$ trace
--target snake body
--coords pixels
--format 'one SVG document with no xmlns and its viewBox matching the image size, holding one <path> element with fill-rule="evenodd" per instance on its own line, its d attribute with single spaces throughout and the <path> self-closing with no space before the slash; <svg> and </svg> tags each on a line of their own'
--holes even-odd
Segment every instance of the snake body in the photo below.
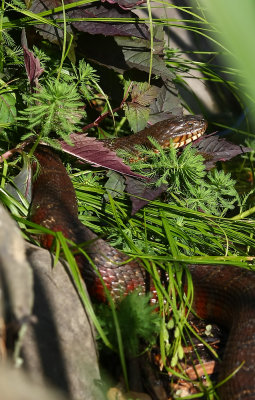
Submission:
<svg viewBox="0 0 255 400">
<path fill-rule="evenodd" d="M 114 151 L 119 149 L 123 149 L 127 151 L 134 152 L 134 145 L 142 145 L 148 147 L 152 147 L 149 137 L 155 138 L 162 148 L 168 148 L 171 140 L 173 144 L 173 147 L 178 148 L 188 144 L 203 135 L 207 127 L 207 122 L 203 117 L 190 115 L 188 116 L 176 117 L 158 122 L 150 127 L 142 130 L 134 135 L 114 139 L 114 140 L 107 139 L 102 141 L 107 147 Z"/>
<path fill-rule="evenodd" d="M 235 376 L 218 389 L 221 400 L 255 400 L 255 274 L 251 271 L 244 270 L 233 266 L 217 265 L 191 265 L 189 269 L 192 275 L 195 292 L 193 307 L 200 317 L 213 321 L 225 327 L 230 331 L 219 375 L 220 380 L 227 377 L 244 361 L 245 363 Z M 31 220 L 54 231 L 62 231 L 65 236 L 77 244 L 87 242 L 86 251 L 100 272 L 114 299 L 139 287 L 143 292 L 154 289 L 141 264 L 136 260 L 128 261 L 128 257 L 99 238 L 79 221 L 77 203 L 74 188 L 63 164 L 58 156 L 50 149 L 45 146 L 39 146 L 35 154 L 40 165 L 39 173 L 33 187 L 33 196 L 31 206 Z M 170 120 L 161 122 L 132 136 L 132 140 L 128 139 L 118 139 L 114 142 L 105 142 L 105 145 L 113 150 L 121 147 L 132 151 L 134 144 L 145 143 L 151 145 L 147 137 L 152 136 L 161 139 L 165 143 L 173 138 L 176 147 L 188 143 L 201 135 L 206 129 L 206 123 L 201 117 L 178 117 Z M 100 300 L 105 301 L 104 289 L 85 256 L 78 255 L 76 259 L 91 296 L 95 297 Z M 53 236 L 44 233 L 41 238 L 41 242 L 44 247 L 50 248 L 53 242 Z"/>
</svg>

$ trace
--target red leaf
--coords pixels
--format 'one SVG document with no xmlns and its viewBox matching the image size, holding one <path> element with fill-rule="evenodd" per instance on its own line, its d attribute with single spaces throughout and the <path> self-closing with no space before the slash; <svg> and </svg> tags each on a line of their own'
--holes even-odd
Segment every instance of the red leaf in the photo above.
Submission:
<svg viewBox="0 0 255 400">
<path fill-rule="evenodd" d="M 107 36 L 132 36 L 145 39 L 149 39 L 149 34 L 147 26 L 143 24 L 137 22 L 137 15 L 130 11 L 124 11 L 124 10 L 114 6 L 110 6 L 107 4 L 96 5 L 80 7 L 70 11 L 68 14 L 70 18 L 105 18 L 106 22 L 92 21 L 94 20 L 86 21 L 82 21 L 72 22 L 72 25 L 79 31 L 86 32 L 92 34 L 101 34 Z M 134 22 L 125 23 L 110 21 L 107 22 L 107 19 L 115 19 L 115 18 L 119 19 L 126 18 L 133 18 Z"/>
<path fill-rule="evenodd" d="M 124 164 L 121 158 L 117 157 L 116 153 L 110 150 L 104 146 L 102 142 L 94 138 L 89 137 L 76 133 L 72 133 L 70 137 L 71 141 L 73 142 L 74 146 L 69 145 L 64 142 L 61 142 L 61 148 L 66 152 L 73 155 L 82 160 L 95 166 L 99 166 L 105 168 L 116 171 L 122 174 L 133 176 L 139 178 L 148 179 L 141 175 L 137 174 L 131 170 L 128 166 Z"/>
<path fill-rule="evenodd" d="M 32 51 L 28 50 L 27 45 L 27 41 L 25 31 L 24 29 L 22 32 L 22 41 L 21 39 L 24 55 L 24 59 L 25 67 L 27 74 L 31 87 L 37 87 L 38 85 L 38 79 L 40 76 L 44 71 L 44 70 L 40 65 L 40 60 L 36 57 L 34 55 Z"/>
<path fill-rule="evenodd" d="M 107 36 L 113 36 L 117 35 L 124 36 L 132 36 L 145 39 L 149 39 L 149 35 L 148 28 L 143 24 L 137 22 L 137 15 L 132 12 L 127 10 L 128 7 L 119 8 L 118 6 L 106 4 L 100 4 L 96 3 L 77 7 L 66 11 L 66 18 L 89 18 L 90 20 L 71 22 L 67 27 L 69 32 L 71 28 L 70 25 L 74 27 L 79 31 L 86 32 L 90 34 L 101 34 Z M 42 36 L 53 42 L 58 41 L 58 38 L 62 38 L 62 31 L 50 25 L 38 24 L 36 26 Z M 60 0 L 34 0 L 31 11 L 37 13 L 58 7 L 62 4 Z M 114 18 L 116 19 L 125 18 L 132 18 L 135 22 L 125 23 L 117 22 L 106 20 Z M 52 13 L 50 18 L 59 19 L 63 18 L 63 14 L 59 12 L 57 13 Z M 64 3 L 69 4 L 74 2 L 74 0 L 65 0 Z M 106 21 L 93 21 L 98 18 L 102 18 Z"/>
<path fill-rule="evenodd" d="M 126 9 L 130 9 L 141 4 L 145 2 L 145 0 L 101 0 L 103 4 L 106 1 L 111 4 L 118 4 L 119 6 L 120 7 L 126 10 Z"/>
<path fill-rule="evenodd" d="M 206 170 L 213 168 L 217 161 L 227 161 L 240 154 L 252 151 L 250 148 L 239 145 L 229 142 L 225 138 L 221 139 L 218 135 L 210 135 L 202 137 L 191 146 L 194 147 L 198 150 L 198 152 L 202 154 L 205 159 Z"/>
<path fill-rule="evenodd" d="M 133 215 L 143 207 L 151 201 L 159 197 L 162 193 L 166 191 L 167 187 L 166 185 L 162 185 L 158 187 L 154 187 L 148 186 L 145 182 L 139 181 L 136 180 L 131 177 L 127 176 L 126 179 L 126 192 L 130 194 L 130 199 L 132 203 L 132 208 L 131 215 Z"/>
</svg>

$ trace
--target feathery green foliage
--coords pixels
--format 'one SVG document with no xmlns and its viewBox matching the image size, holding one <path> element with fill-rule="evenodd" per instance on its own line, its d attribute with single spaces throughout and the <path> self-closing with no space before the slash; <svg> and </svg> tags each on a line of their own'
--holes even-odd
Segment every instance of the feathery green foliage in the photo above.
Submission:
<svg viewBox="0 0 255 400">
<path fill-rule="evenodd" d="M 69 144 L 72 143 L 69 137 L 71 133 L 79 130 L 86 117 L 85 106 L 85 101 L 90 101 L 94 96 L 94 88 L 98 86 L 98 77 L 95 70 L 87 63 L 81 59 L 77 68 L 73 65 L 68 69 L 62 71 L 60 81 L 53 76 L 44 80 L 42 85 L 37 88 L 35 92 L 24 94 L 23 99 L 27 104 L 27 108 L 20 112 L 19 121 L 26 121 L 25 128 L 31 130 L 23 136 L 22 140 L 26 139 L 32 136 L 38 136 L 46 142 L 56 147 L 58 143 L 53 139 L 61 138 Z M 49 58 L 45 53 L 37 49 L 36 51 L 37 55 L 42 57 L 44 63 L 48 64 Z"/>
<path fill-rule="evenodd" d="M 40 136 L 46 141 L 50 141 L 48 137 L 51 133 L 55 133 L 69 143 L 70 143 L 69 135 L 74 131 L 78 131 L 80 121 L 84 114 L 84 112 L 82 108 L 84 105 L 74 84 L 68 84 L 65 82 L 59 82 L 56 80 L 50 80 L 39 90 L 40 91 L 29 96 L 25 96 L 28 106 L 29 107 L 20 113 L 25 116 L 21 119 L 28 122 L 28 128 L 32 130 L 38 130 L 40 127 Z M 29 133 L 22 138 L 24 139 L 32 135 L 32 133 Z"/>
<path fill-rule="evenodd" d="M 197 153 L 196 149 L 191 147 L 191 144 L 185 147 L 181 154 L 170 144 L 169 149 L 163 149 L 153 138 L 149 138 L 155 149 L 147 149 L 141 146 L 136 148 L 139 152 L 139 158 L 135 163 L 131 162 L 130 165 L 135 171 L 156 180 L 155 185 L 159 186 L 163 184 L 167 185 L 168 200 L 195 210 L 201 210 L 207 213 L 215 215 L 225 215 L 228 211 L 233 209 L 235 204 L 239 199 L 238 194 L 235 188 L 235 182 L 231 177 L 230 173 L 225 174 L 224 171 L 219 171 L 215 168 L 212 172 L 206 173 L 203 156 Z M 118 153 L 127 160 L 134 159 L 135 155 L 122 150 Z"/>
<path fill-rule="evenodd" d="M 205 169 L 203 163 L 204 158 L 188 145 L 178 158 L 178 151 L 170 145 L 168 149 L 163 149 L 154 138 L 149 138 L 154 147 L 153 149 L 147 149 L 142 146 L 137 146 L 136 148 L 139 153 L 139 159 L 134 163 L 130 164 L 134 170 L 139 171 L 150 178 L 157 177 L 156 186 L 160 186 L 162 184 L 167 184 L 170 190 L 175 190 L 179 191 L 182 186 L 188 187 L 193 184 L 200 184 L 205 174 Z M 120 149 L 119 154 L 126 159 L 134 159 L 134 155 Z"/>
<path fill-rule="evenodd" d="M 73 64 L 73 70 L 77 81 L 77 85 L 78 85 L 81 92 L 86 99 L 87 100 L 92 100 L 94 96 L 93 91 L 93 87 L 98 83 L 99 79 L 99 78 L 96 71 L 90 64 L 86 63 L 84 59 L 83 59 L 79 61 L 78 69 Z"/>
<path fill-rule="evenodd" d="M 154 344 L 160 329 L 160 323 L 161 319 L 158 313 L 155 312 L 155 308 L 149 303 L 150 295 L 145 295 L 141 296 L 138 291 L 134 291 L 122 299 L 116 307 L 116 311 L 119 325 L 121 332 L 122 340 L 125 352 L 128 356 L 133 357 L 137 356 L 141 351 L 141 340 L 145 345 L 150 345 Z M 117 340 L 115 326 L 111 310 L 108 305 L 102 304 L 97 306 L 98 316 L 99 317 L 107 335 L 110 339 L 115 348 L 117 348 Z"/>
<path fill-rule="evenodd" d="M 255 246 L 254 235 L 254 220 L 238 220 L 246 215 L 236 215 L 237 221 L 221 217 L 235 208 L 235 214 L 248 208 L 247 195 L 241 200 L 235 190 L 235 183 L 230 174 L 216 169 L 208 173 L 204 168 L 202 156 L 198 154 L 188 145 L 180 155 L 171 147 L 165 152 L 152 140 L 157 152 L 142 149 L 145 158 L 132 165 L 140 172 L 156 179 L 156 185 L 166 184 L 168 188 L 166 202 L 158 200 L 150 203 L 134 216 L 130 216 L 130 206 L 128 197 L 123 196 L 108 203 L 104 202 L 105 191 L 103 174 L 91 169 L 76 171 L 74 182 L 77 192 L 81 220 L 96 232 L 107 236 L 119 248 L 130 254 L 152 262 L 163 268 L 166 264 L 198 262 L 213 263 L 226 262 L 241 266 L 248 266 L 250 251 Z M 0 62 L 1 84 L 12 92 L 18 88 L 14 104 L 8 103 L 9 110 L 13 106 L 22 116 L 23 131 L 10 122 L 1 124 L 1 151 L 5 152 L 20 143 L 20 136 L 27 137 L 34 136 L 55 146 L 53 139 L 59 137 L 69 142 L 69 133 L 79 130 L 86 117 L 84 105 L 94 99 L 94 93 L 102 92 L 98 85 L 99 79 L 95 70 L 82 59 L 77 66 L 73 64 L 64 56 L 61 58 L 53 45 L 47 45 L 44 49 L 34 48 L 34 53 L 40 60 L 41 66 L 46 70 L 40 79 L 40 84 L 35 93 L 30 93 L 24 68 L 22 50 L 11 29 L 29 25 L 32 19 L 24 12 L 26 19 L 13 21 L 6 16 L 12 5 L 19 8 L 20 16 L 27 7 L 22 0 L 11 0 L 7 3 L 3 1 L 0 17 Z M 135 294 L 126 298 L 117 308 L 117 314 L 121 328 L 123 342 L 128 355 L 138 354 L 140 341 L 150 344 L 159 331 L 159 319 L 148 304 L 148 298 Z M 179 50 L 165 49 L 165 64 L 175 72 L 176 81 L 184 84 L 183 72 L 190 76 L 194 71 L 203 72 L 203 80 L 216 81 L 233 92 L 238 100 L 240 91 L 232 77 L 241 73 L 230 67 L 216 70 L 214 65 L 196 60 L 192 61 L 185 59 Z M 32 240 L 30 234 L 35 234 L 35 227 L 26 220 L 28 205 L 20 203 L 7 193 L 5 185 L 7 181 L 12 181 L 12 175 L 16 169 L 17 160 L 4 163 L 1 172 L 0 198 L 18 222 L 28 240 Z M 185 313 L 182 307 L 183 314 L 177 319 L 178 309 L 167 327 L 161 322 L 161 330 L 165 348 L 161 352 L 174 357 L 170 363 L 174 366 L 183 355 L 181 331 L 185 323 Z M 187 16 L 187 28 L 210 39 L 210 33 L 205 30 L 211 27 L 202 15 L 202 18 L 189 7 L 182 7 Z M 102 322 L 105 331 L 115 343 L 116 348 L 121 348 L 116 333 L 117 328 L 109 308 L 104 308 L 103 313 L 109 316 L 108 322 Z M 73 256 L 63 235 L 55 233 L 69 263 L 75 266 L 72 270 L 73 278 L 79 276 Z M 80 296 L 93 317 L 97 329 L 107 346 L 112 347 L 106 338 L 93 312 L 89 299 L 84 302 L 84 292 L 81 284 L 74 279 L 79 289 Z M 166 288 L 158 286 L 161 304 L 165 304 L 162 296 L 170 300 Z M 247 162 L 254 178 L 254 159 L 247 158 Z M 122 127 L 125 119 L 115 113 L 117 123 Z M 174 330 L 175 339 L 172 343 L 166 329 Z M 155 20 L 155 24 L 172 23 L 170 19 Z M 153 32 L 151 28 L 151 57 L 153 52 Z M 215 56 L 214 52 L 208 53 L 209 58 Z M 112 120 L 106 128 L 112 129 Z M 175 304 L 175 293 L 173 289 L 172 296 Z M 175 21 L 176 26 L 184 21 Z M 186 105 L 186 109 L 191 110 L 190 105 Z M 115 98 L 109 100 L 114 104 Z M 102 73 L 101 82 L 105 79 Z M 191 21 L 191 16 L 197 20 Z M 172 283 L 173 288 L 178 284 Z"/>
</svg>

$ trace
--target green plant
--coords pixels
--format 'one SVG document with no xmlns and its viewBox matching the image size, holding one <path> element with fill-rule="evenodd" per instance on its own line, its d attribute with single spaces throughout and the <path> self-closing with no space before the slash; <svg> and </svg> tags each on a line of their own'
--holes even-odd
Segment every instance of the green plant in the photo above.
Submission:
<svg viewBox="0 0 255 400">
<path fill-rule="evenodd" d="M 234 209 L 234 205 L 239 199 L 238 194 L 235 188 L 235 181 L 231 178 L 231 174 L 215 169 L 212 172 L 206 173 L 203 155 L 197 153 L 197 150 L 189 145 L 185 147 L 181 154 L 170 144 L 169 149 L 163 149 L 153 138 L 149 138 L 154 147 L 153 149 L 148 149 L 141 147 L 136 148 L 139 153 L 139 158 L 135 161 L 130 163 L 132 168 L 139 173 L 153 179 L 155 186 L 167 185 L 168 200 L 195 210 L 201 210 L 207 213 L 215 215 L 224 215 L 230 210 Z M 120 149 L 119 154 L 127 160 L 133 160 L 136 156 Z"/>
<path fill-rule="evenodd" d="M 137 357 L 142 350 L 143 352 L 143 347 L 141 347 L 141 342 L 143 345 L 150 345 L 155 344 L 157 336 L 160 330 L 160 322 L 161 320 L 159 314 L 155 312 L 155 306 L 153 307 L 150 303 L 150 295 L 141 296 L 137 290 L 122 299 L 116 306 L 116 311 L 120 329 L 121 331 L 123 345 L 125 354 L 129 357 Z M 112 313 L 108 305 L 101 304 L 97 306 L 97 314 L 106 333 L 114 347 L 117 348 L 117 344 L 118 342 L 116 334 L 116 327 L 114 322 Z"/>
<path fill-rule="evenodd" d="M 244 89 L 233 80 L 233 76 L 242 74 L 231 66 L 226 68 L 213 63 L 213 58 L 225 48 L 211 36 L 210 24 L 203 15 L 189 8 L 179 7 L 186 15 L 186 28 L 219 45 L 217 51 L 206 51 L 207 60 L 188 60 L 178 51 L 163 46 L 161 24 L 183 27 L 182 21 L 172 21 L 168 18 L 153 21 L 150 10 L 150 19 L 138 20 L 136 16 L 131 17 L 124 11 L 114 16 L 107 14 L 100 34 L 95 35 L 89 31 L 89 25 L 96 30 L 99 16 L 68 15 L 68 10 L 77 11 L 77 4 L 70 2 L 64 5 L 65 13 L 59 3 L 58 11 L 30 9 L 22 1 L 1 2 L 0 27 L 0 56 L 1 88 L 0 145 L 2 154 L 17 154 L 11 151 L 22 147 L 24 138 L 35 139 L 35 146 L 41 139 L 56 147 L 60 138 L 70 143 L 70 134 L 75 131 L 92 129 L 92 134 L 102 137 L 127 134 L 142 129 L 149 119 L 159 116 L 182 109 L 173 83 L 178 83 L 188 88 L 185 77 L 200 71 L 204 80 L 228 90 L 240 102 L 240 92 Z M 173 368 L 183 356 L 183 330 L 187 326 L 184 304 L 177 300 L 175 292 L 180 286 L 179 267 L 196 261 L 207 263 L 225 262 L 247 267 L 252 258 L 251 251 L 254 246 L 254 211 L 247 200 L 248 194 L 242 201 L 235 188 L 235 183 L 228 172 L 215 168 L 211 173 L 205 170 L 203 157 L 188 145 L 181 154 L 172 148 L 165 152 L 152 140 L 157 152 L 140 149 L 142 156 L 134 166 L 135 170 L 156 180 L 155 186 L 168 185 L 164 200 L 154 200 L 131 217 L 129 197 L 121 191 L 120 196 L 105 202 L 105 178 L 103 172 L 87 166 L 74 167 L 73 160 L 69 160 L 69 171 L 75 186 L 79 203 L 80 219 L 89 227 L 101 235 L 107 235 L 114 245 L 134 257 L 140 257 L 157 284 L 161 321 L 160 341 L 163 360 L 172 357 L 170 364 Z M 158 333 L 159 318 L 147 306 L 148 298 L 138 299 L 135 294 L 132 300 L 126 299 L 120 307 L 103 310 L 109 319 L 101 325 L 82 287 L 74 258 L 69 248 L 70 243 L 60 234 L 55 233 L 57 258 L 61 247 L 68 261 L 81 298 L 87 308 L 105 345 L 118 350 L 124 371 L 125 350 L 128 355 L 140 353 L 140 340 L 150 343 L 149 336 Z M 26 219 L 28 208 L 27 200 L 21 196 L 21 203 L 8 193 L 6 182 L 11 183 L 21 169 L 21 156 L 4 162 L 1 168 L 1 182 L 0 199 L 10 210 L 22 229 L 25 237 L 33 241 L 31 234 L 44 232 L 43 228 L 36 227 Z M 44 74 L 40 77 L 38 85 L 33 91 L 28 87 L 19 35 L 20 27 L 25 27 L 29 38 L 29 30 L 33 25 L 40 29 L 40 24 L 44 24 L 43 38 L 33 47 L 35 56 L 39 58 Z M 168 289 L 161 285 L 157 267 L 167 270 L 171 280 Z M 126 327 L 129 307 L 135 312 L 139 322 L 129 322 L 133 328 L 132 334 Z M 239 163 L 235 169 L 254 171 L 254 160 L 247 157 L 245 166 Z M 151 29 L 147 38 L 134 36 L 143 31 L 144 22 L 149 22 Z M 174 315 L 169 319 L 163 318 L 165 310 L 171 306 Z M 230 127 L 228 123 L 214 120 L 214 116 L 210 122 L 218 126 Z M 109 33 L 113 27 L 121 30 L 113 39 Z M 251 135 L 248 126 L 240 131 L 241 135 Z M 223 218 L 230 211 L 235 215 L 235 219 Z M 103 4 L 90 5 L 93 12 Z M 192 106 L 183 102 L 185 108 L 192 112 Z M 174 332 L 172 343 L 168 328 Z M 89 54 L 90 47 L 99 51 Z M 90 65 L 87 60 L 94 60 L 97 64 Z M 89 41 L 84 32 L 89 32 Z M 249 221 L 240 219 L 249 216 Z M 177 377 L 178 372 L 171 370 Z M 221 89 L 219 99 L 223 97 Z M 239 130 L 230 126 L 233 131 Z M 201 104 L 201 110 L 206 111 Z M 161 56 L 163 50 L 164 61 Z"/>
<path fill-rule="evenodd" d="M 76 89 L 75 84 L 72 83 L 60 82 L 56 80 L 52 80 L 45 83 L 45 84 L 38 92 L 26 97 L 26 100 L 29 106 L 23 111 L 20 112 L 24 116 L 21 118 L 27 122 L 26 128 L 30 130 L 40 131 L 39 135 L 41 139 L 52 144 L 53 142 L 48 136 L 55 133 L 69 143 L 70 143 L 69 137 L 71 133 L 78 130 L 81 118 L 85 115 L 82 109 L 84 105 L 79 94 Z M 24 140 L 33 135 L 34 134 L 30 132 L 21 138 Z"/>
</svg>

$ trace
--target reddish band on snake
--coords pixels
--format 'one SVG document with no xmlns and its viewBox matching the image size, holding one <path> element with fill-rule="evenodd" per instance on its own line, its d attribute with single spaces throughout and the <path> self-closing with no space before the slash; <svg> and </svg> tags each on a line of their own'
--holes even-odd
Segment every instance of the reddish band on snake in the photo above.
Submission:
<svg viewBox="0 0 255 400">
<path fill-rule="evenodd" d="M 229 332 L 228 338 L 219 375 L 219 380 L 224 379 L 244 362 L 243 366 L 232 378 L 219 388 L 218 392 L 221 400 L 255 400 L 255 276 L 254 272 L 227 265 L 190 265 L 189 269 L 192 275 L 195 293 L 193 306 L 196 312 L 200 317 L 224 326 Z M 114 298 L 138 288 L 146 291 L 151 282 L 147 280 L 146 272 L 138 259 L 124 263 L 130 258 L 111 246 L 105 241 L 99 238 L 79 221 L 76 197 L 73 186 L 64 166 L 57 154 L 46 146 L 39 146 L 35 154 L 40 166 L 39 173 L 33 185 L 33 194 L 31 206 L 31 220 L 54 231 L 62 231 L 65 236 L 78 244 L 85 242 L 90 242 L 85 249 L 89 256 L 100 272 L 108 289 Z M 171 138 L 175 143 L 175 147 L 183 146 L 198 137 L 205 132 L 207 125 L 205 119 L 195 116 L 188 116 L 175 118 L 161 122 L 132 136 L 132 140 L 124 138 L 118 139 L 114 142 L 105 142 L 107 147 L 113 150 L 124 148 L 130 151 L 135 144 L 142 144 L 151 145 L 147 137 L 152 136 L 162 143 L 168 143 Z M 78 255 L 77 263 L 86 282 L 90 295 L 100 300 L 105 301 L 104 289 L 85 257 Z M 41 238 L 41 244 L 49 249 L 54 241 L 52 236 L 44 234 Z"/>
</svg>

